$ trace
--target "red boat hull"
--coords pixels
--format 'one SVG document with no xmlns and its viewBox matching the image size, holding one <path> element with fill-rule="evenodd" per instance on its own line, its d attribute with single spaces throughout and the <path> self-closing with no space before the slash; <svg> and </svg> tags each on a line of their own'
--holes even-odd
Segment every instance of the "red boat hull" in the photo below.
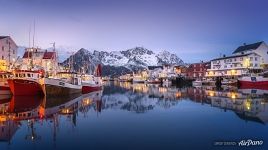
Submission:
<svg viewBox="0 0 268 150">
<path fill-rule="evenodd" d="M 82 94 L 84 94 L 89 93 L 94 91 L 98 91 L 102 89 L 102 86 L 91 86 L 83 85 L 82 88 Z"/>
<path fill-rule="evenodd" d="M 261 89 L 268 90 L 268 81 L 259 81 L 255 82 L 245 81 L 239 81 L 239 84 L 242 89 Z"/>
<path fill-rule="evenodd" d="M 0 95 L 7 95 L 11 94 L 10 88 L 6 86 L 0 86 Z"/>
<path fill-rule="evenodd" d="M 41 86 L 38 82 L 30 80 L 22 79 L 9 79 L 8 82 L 10 89 L 12 93 L 12 94 L 17 96 L 20 95 L 43 95 L 43 92 Z"/>
</svg>

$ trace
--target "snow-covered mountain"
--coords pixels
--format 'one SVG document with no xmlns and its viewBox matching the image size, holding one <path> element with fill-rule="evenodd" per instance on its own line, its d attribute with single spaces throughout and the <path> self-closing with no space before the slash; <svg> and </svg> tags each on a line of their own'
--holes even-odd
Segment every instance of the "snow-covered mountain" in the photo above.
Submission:
<svg viewBox="0 0 268 150">
<path fill-rule="evenodd" d="M 156 53 L 152 51 L 142 47 L 136 47 L 134 48 L 123 51 L 111 51 L 111 52 L 92 50 L 87 50 L 83 48 L 79 50 L 73 55 L 66 59 L 63 63 L 63 65 L 67 65 L 71 62 L 73 62 L 74 68 L 75 70 L 79 70 L 82 66 L 86 68 L 91 68 L 86 71 L 88 72 L 93 70 L 91 69 L 98 64 L 103 64 L 103 71 L 104 75 L 118 75 L 129 72 L 135 71 L 139 69 L 145 68 L 149 66 L 154 66 L 168 64 L 173 64 L 180 65 L 185 64 L 178 56 L 167 51 L 163 51 Z"/>
</svg>

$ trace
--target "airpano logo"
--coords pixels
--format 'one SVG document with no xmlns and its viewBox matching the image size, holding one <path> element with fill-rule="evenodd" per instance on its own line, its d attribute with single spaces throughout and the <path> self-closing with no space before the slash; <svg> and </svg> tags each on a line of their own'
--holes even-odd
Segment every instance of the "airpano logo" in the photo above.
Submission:
<svg viewBox="0 0 268 150">
<path fill-rule="evenodd" d="M 264 142 L 263 140 L 255 140 L 249 139 L 245 140 L 243 139 L 239 141 L 216 141 L 214 142 L 214 146 L 237 146 L 242 147 L 257 146 L 261 146 L 265 143 Z"/>
<path fill-rule="evenodd" d="M 248 146 L 246 147 L 251 146 L 259 146 L 263 145 L 263 140 L 253 140 L 249 139 L 247 140 L 241 140 L 238 144 L 238 146 Z"/>
</svg>

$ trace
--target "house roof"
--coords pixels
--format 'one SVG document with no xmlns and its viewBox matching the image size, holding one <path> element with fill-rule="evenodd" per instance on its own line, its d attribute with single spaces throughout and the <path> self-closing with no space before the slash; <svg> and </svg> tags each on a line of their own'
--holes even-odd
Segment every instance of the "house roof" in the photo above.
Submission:
<svg viewBox="0 0 268 150">
<path fill-rule="evenodd" d="M 45 52 L 43 56 L 43 59 L 53 59 L 55 56 L 55 52 Z"/>
<path fill-rule="evenodd" d="M 255 53 L 247 53 L 249 54 L 235 55 L 224 57 L 222 57 L 211 60 L 211 61 L 220 60 L 232 58 L 234 58 L 246 56 L 253 54 L 260 56 L 261 55 L 259 55 Z"/>
<path fill-rule="evenodd" d="M 258 48 L 263 42 L 262 40 L 261 42 L 259 42 L 251 44 L 240 46 L 233 52 L 233 54 L 236 53 L 242 52 L 248 50 L 254 50 Z"/>
<path fill-rule="evenodd" d="M 3 39 L 8 37 L 10 36 L 0 36 L 0 39 Z"/>
<path fill-rule="evenodd" d="M 150 70 L 153 70 L 158 68 L 163 69 L 163 66 L 148 66 L 149 71 Z"/>
<path fill-rule="evenodd" d="M 22 58 L 31 58 L 32 56 L 32 52 L 30 52 L 26 51 L 23 56 Z"/>
</svg>

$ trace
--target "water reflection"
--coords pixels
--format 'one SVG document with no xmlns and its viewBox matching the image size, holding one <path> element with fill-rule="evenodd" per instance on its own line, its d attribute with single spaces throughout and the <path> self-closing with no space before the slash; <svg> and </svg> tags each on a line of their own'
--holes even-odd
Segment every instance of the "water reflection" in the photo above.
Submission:
<svg viewBox="0 0 268 150">
<path fill-rule="evenodd" d="M 105 125 L 92 122 L 91 126 L 105 126 L 105 128 L 113 127 L 113 123 L 102 112 L 108 112 L 112 115 L 119 110 L 121 114 L 128 112 L 133 115 L 147 114 L 154 111 L 159 110 L 165 111 L 182 109 L 182 107 L 186 106 L 184 102 L 190 102 L 196 104 L 200 107 L 207 107 L 226 112 L 234 112 L 237 120 L 263 124 L 267 124 L 268 120 L 268 91 L 264 90 L 248 89 L 239 89 L 232 87 L 225 87 L 220 90 L 210 87 L 195 88 L 191 87 L 180 88 L 172 87 L 164 87 L 159 85 L 137 84 L 132 84 L 128 82 L 110 82 L 106 83 L 103 91 L 98 91 L 83 95 L 74 95 L 67 97 L 56 97 L 52 98 L 40 97 L 2 97 L 0 101 L 0 140 L 12 146 L 12 140 L 16 133 L 19 135 L 13 140 L 18 141 L 24 139 L 27 141 L 41 141 L 45 134 L 50 134 L 51 140 L 55 145 L 58 138 L 58 134 L 63 134 L 59 129 L 70 127 L 73 131 L 75 127 L 90 126 L 84 122 L 95 118 L 89 116 L 89 114 L 94 114 L 98 117 L 111 122 Z M 77 139 L 83 141 L 91 135 L 87 134 Z M 194 117 L 192 120 L 197 120 L 194 115 L 184 112 L 184 116 Z M 171 122 L 180 114 L 176 114 L 174 118 L 170 117 L 171 120 L 165 120 Z M 92 130 L 89 134 L 98 134 L 97 131 Z M 183 126 L 187 119 L 183 122 L 179 122 L 179 125 Z M 25 131 L 19 134 L 17 133 L 21 130 Z M 111 131 L 111 136 L 116 135 Z M 185 124 L 185 126 L 191 126 L 191 124 Z M 145 123 L 143 127 L 148 127 Z M 154 123 L 153 127 L 158 127 Z M 164 130 L 168 133 L 168 128 Z M 79 135 L 83 134 L 83 129 Z M 147 120 L 139 120 L 142 122 Z M 164 120 L 167 118 L 160 118 Z M 159 133 L 164 134 L 158 130 Z M 153 116 L 156 118 L 159 116 Z"/>
<path fill-rule="evenodd" d="M 94 107 L 96 111 L 100 111 L 97 104 L 101 101 L 102 91 L 98 91 L 87 94 L 81 95 L 72 95 L 68 97 L 51 97 L 49 98 L 37 96 L 36 97 L 20 96 L 14 96 L 10 99 L 2 99 L 0 105 L 0 130 L 1 132 L 0 137 L 0 141 L 5 141 L 9 143 L 15 133 L 21 125 L 21 121 L 22 122 L 26 121 L 28 126 L 29 132 L 24 138 L 32 141 L 42 139 L 36 132 L 35 123 L 41 123 L 44 121 L 50 121 L 53 125 L 53 136 L 55 141 L 57 129 L 55 128 L 59 127 L 59 119 L 61 116 L 65 116 L 70 119 L 73 126 L 76 126 L 76 117 L 79 110 L 82 114 L 86 114 L 90 108 L 95 103 Z"/>
<path fill-rule="evenodd" d="M 242 119 L 248 121 L 253 121 L 265 124 L 268 122 L 268 90 L 250 89 L 238 89 L 235 87 L 225 87 L 219 91 L 214 87 L 205 87 L 199 88 L 187 87 L 183 88 L 169 87 L 162 87 L 159 85 L 137 84 L 132 84 L 128 82 L 116 82 L 115 85 L 128 90 L 120 94 L 118 93 L 103 96 L 102 100 L 104 103 L 102 109 L 122 109 L 139 113 L 143 113 L 153 109 L 156 107 L 169 108 L 178 104 L 182 100 L 188 100 L 203 104 L 208 104 L 212 106 L 212 107 L 216 107 L 225 111 L 230 110 L 236 113 L 237 116 Z"/>
</svg>

